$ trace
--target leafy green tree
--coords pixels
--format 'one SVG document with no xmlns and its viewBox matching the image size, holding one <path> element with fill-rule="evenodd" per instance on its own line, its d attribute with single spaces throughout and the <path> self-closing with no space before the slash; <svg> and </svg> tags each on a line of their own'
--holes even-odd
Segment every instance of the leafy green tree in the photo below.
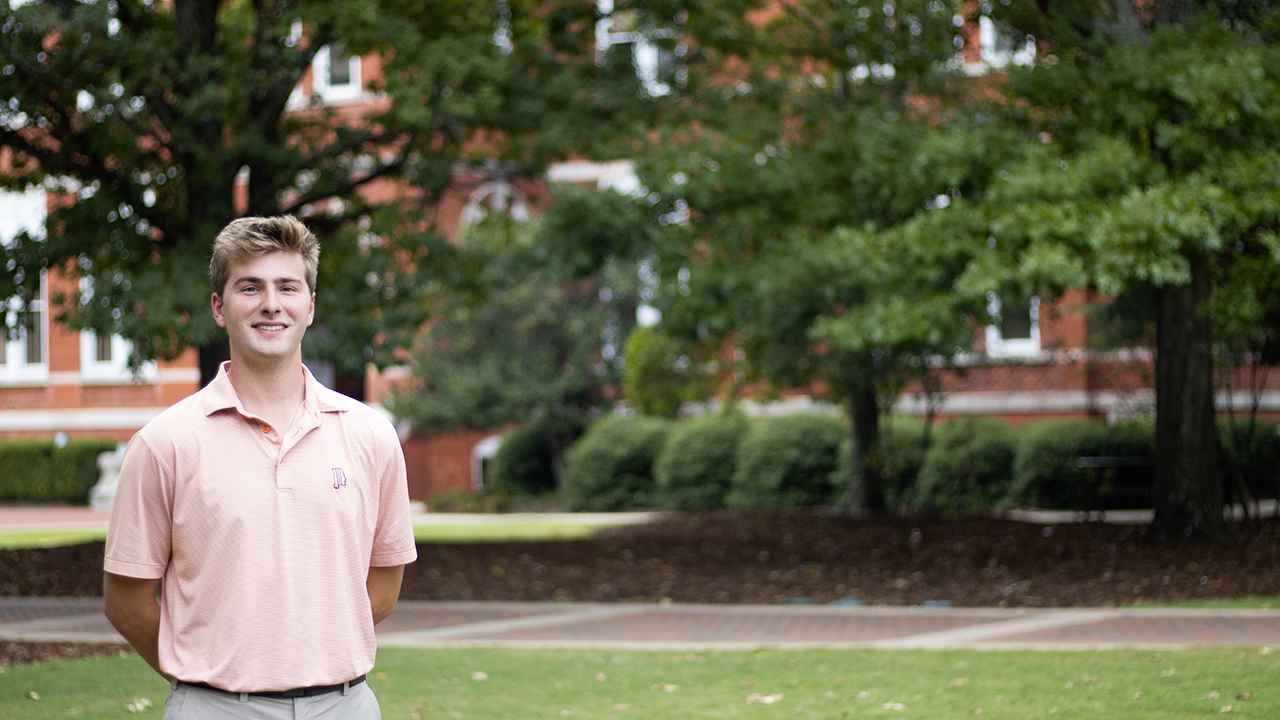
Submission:
<svg viewBox="0 0 1280 720">
<path fill-rule="evenodd" d="M 458 247 L 447 250 L 454 257 L 451 263 L 465 283 L 438 286 L 436 317 L 414 353 L 414 384 L 393 397 L 389 407 L 398 416 L 411 418 L 418 430 L 448 430 L 456 427 L 497 428 L 510 423 L 537 421 L 545 433 L 558 490 L 565 489 L 561 456 L 591 417 L 600 414 L 610 403 L 609 388 L 620 381 L 619 348 L 601 343 L 605 337 L 624 337 L 634 318 L 634 274 L 611 272 L 611 265 L 587 279 L 566 279 L 536 262 L 535 223 L 521 223 L 506 217 L 494 217 L 465 233 Z"/>
<path fill-rule="evenodd" d="M 648 101 L 633 70 L 619 61 L 599 62 L 593 47 L 593 3 L 504 0 L 495 3 L 445 2 L 223 2 L 219 0 L 64 2 L 5 3 L 0 14 L 0 59 L 5 95 L 0 115 L 1 187 L 19 189 L 42 183 L 75 199 L 52 209 L 47 239 L 19 236 L 0 271 L 0 297 L 34 297 L 45 269 L 67 270 L 91 279 L 93 302 L 57 297 L 58 319 L 79 327 L 120 334 L 133 342 L 135 363 L 199 347 L 204 378 L 216 368 L 222 336 L 210 318 L 205 268 L 211 239 L 233 216 L 233 186 L 247 177 L 247 214 L 297 213 L 312 216 L 326 226 L 318 316 L 328 329 L 314 334 L 307 353 L 333 363 L 339 372 L 362 372 L 367 362 L 388 366 L 428 313 L 418 271 L 442 242 L 429 211 L 453 182 L 455 168 L 489 161 L 506 176 L 534 175 L 568 147 L 604 153 L 603 139 L 623 135 L 609 129 Z M 315 103 L 301 108 L 290 100 L 322 50 L 333 57 L 374 54 L 380 71 L 362 109 Z"/>
<path fill-rule="evenodd" d="M 878 481 L 865 472 L 863 457 L 876 442 L 882 398 L 901 385 L 899 370 L 922 367 L 921 354 L 951 355 L 968 329 L 957 306 L 946 307 L 947 329 L 907 333 L 888 310 L 854 324 L 837 321 L 878 298 L 891 303 L 900 290 L 863 269 L 866 252 L 879 252 L 886 264 L 894 260 L 890 241 L 865 240 L 935 207 L 977 197 L 1008 151 L 989 137 L 1003 132 L 990 111 L 973 112 L 956 62 L 958 4 L 947 2 L 823 3 L 724 2 L 677 4 L 670 18 L 678 36 L 691 38 L 683 60 L 684 79 L 663 100 L 659 126 L 637 158 L 644 206 L 652 206 L 665 230 L 652 255 L 662 281 L 655 302 L 663 311 L 662 331 L 718 349 L 729 343 L 745 352 L 746 381 L 824 390 L 850 409 L 854 457 L 842 507 L 855 513 L 882 503 Z M 955 266 L 954 252 L 941 250 L 934 267 Z M 946 294 L 941 270 L 929 280 L 936 296 Z M 892 277 L 910 277 L 909 267 Z M 668 6 L 654 2 L 655 13 Z"/>
<path fill-rule="evenodd" d="M 1047 53 L 1035 67 L 1011 73 L 1014 106 L 1028 108 L 1025 125 L 1047 141 L 1027 161 L 1008 170 L 988 195 L 992 248 L 977 256 L 961 286 L 973 293 L 995 289 L 1012 292 L 1089 285 L 1110 294 L 1150 292 L 1155 304 L 1157 413 L 1156 515 L 1148 533 L 1154 538 L 1224 539 L 1229 534 L 1221 511 L 1223 496 L 1217 470 L 1213 386 L 1215 327 L 1241 338 L 1240 327 L 1266 318 L 1265 302 L 1231 303 L 1267 286 L 1252 281 L 1274 275 L 1280 212 L 1280 54 L 1270 42 L 1275 12 L 1258 3 L 1160 2 L 1139 12 L 1126 0 L 1109 5 L 1078 3 L 993 8 L 999 18 L 1021 31 L 1034 33 Z"/>
</svg>

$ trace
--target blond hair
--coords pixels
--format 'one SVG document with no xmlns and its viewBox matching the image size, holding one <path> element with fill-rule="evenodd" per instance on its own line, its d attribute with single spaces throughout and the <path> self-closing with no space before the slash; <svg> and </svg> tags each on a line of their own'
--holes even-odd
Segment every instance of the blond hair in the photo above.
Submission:
<svg viewBox="0 0 1280 720">
<path fill-rule="evenodd" d="M 309 290 L 314 294 L 316 287 L 320 249 L 318 240 L 304 224 L 291 215 L 270 217 L 248 217 L 234 220 L 219 233 L 214 242 L 209 272 L 215 292 L 221 296 L 229 279 L 232 266 L 242 261 L 275 252 L 287 252 L 301 254 L 305 265 L 305 279 Z"/>
</svg>

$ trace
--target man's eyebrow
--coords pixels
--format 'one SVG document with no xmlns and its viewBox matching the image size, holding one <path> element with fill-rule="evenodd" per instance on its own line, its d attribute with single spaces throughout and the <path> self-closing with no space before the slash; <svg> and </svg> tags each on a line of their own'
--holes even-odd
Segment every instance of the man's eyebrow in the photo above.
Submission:
<svg viewBox="0 0 1280 720">
<path fill-rule="evenodd" d="M 265 284 L 265 280 L 261 278 L 253 276 L 244 276 L 236 278 L 233 282 L 234 285 L 251 284 Z M 278 285 L 287 284 L 297 284 L 302 283 L 302 278 L 285 277 L 275 278 L 274 283 Z"/>
</svg>

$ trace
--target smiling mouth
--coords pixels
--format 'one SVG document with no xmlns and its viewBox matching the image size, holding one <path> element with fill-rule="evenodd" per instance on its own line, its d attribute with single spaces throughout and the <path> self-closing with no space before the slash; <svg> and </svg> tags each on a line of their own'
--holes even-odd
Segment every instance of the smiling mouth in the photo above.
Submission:
<svg viewBox="0 0 1280 720">
<path fill-rule="evenodd" d="M 273 331 L 282 330 L 286 328 L 286 326 L 281 324 L 273 324 L 269 325 L 256 325 L 255 327 L 262 330 L 267 331 Z"/>
</svg>

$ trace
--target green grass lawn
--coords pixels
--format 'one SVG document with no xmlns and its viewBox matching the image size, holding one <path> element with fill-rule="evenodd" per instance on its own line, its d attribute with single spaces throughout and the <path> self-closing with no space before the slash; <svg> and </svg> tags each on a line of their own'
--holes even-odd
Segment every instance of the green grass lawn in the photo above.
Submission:
<svg viewBox="0 0 1280 720">
<path fill-rule="evenodd" d="M 380 650 L 378 666 L 369 678 L 388 720 L 434 718 L 878 718 L 983 718 L 1194 718 L 1233 712 L 1237 717 L 1280 718 L 1280 656 L 1251 648 L 1219 648 L 1155 653 L 1140 651 L 950 651 L 766 650 L 750 652 L 623 652 L 522 650 L 489 648 L 422 650 L 392 648 Z M 137 717 L 127 709 L 144 697 L 153 705 L 142 713 L 159 715 L 168 686 L 133 655 L 8 668 L 0 676 L 0 718 Z"/>
</svg>

